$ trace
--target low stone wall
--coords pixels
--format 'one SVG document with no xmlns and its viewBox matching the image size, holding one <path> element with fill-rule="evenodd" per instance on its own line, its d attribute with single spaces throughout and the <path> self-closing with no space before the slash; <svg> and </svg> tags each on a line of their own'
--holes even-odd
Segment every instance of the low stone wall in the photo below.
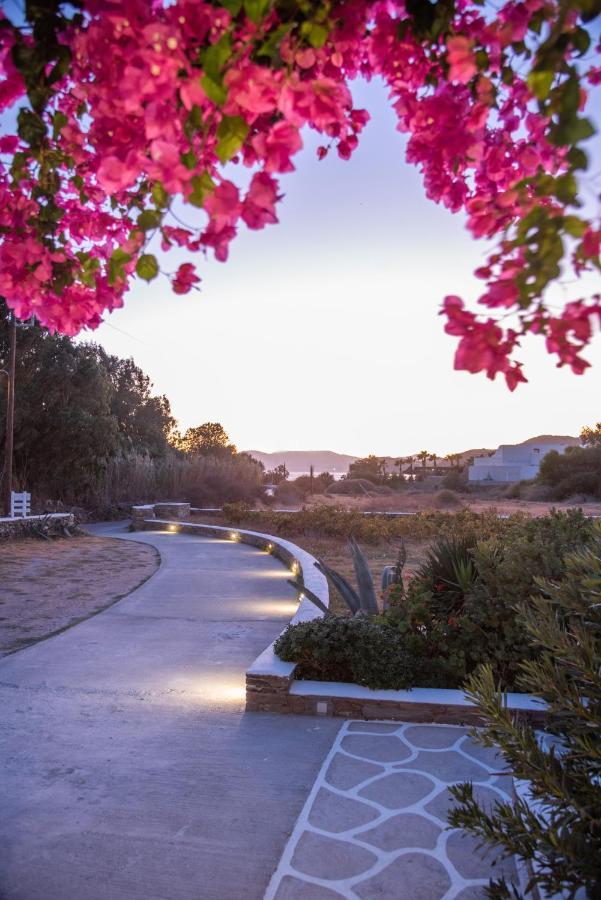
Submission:
<svg viewBox="0 0 601 900">
<path fill-rule="evenodd" d="M 162 502 L 153 504 L 133 506 L 131 510 L 132 521 L 131 526 L 132 530 L 144 530 L 146 520 L 157 518 L 166 520 L 187 521 L 190 517 L 190 503 L 172 501 L 174 502 Z"/>
<path fill-rule="evenodd" d="M 294 680 L 295 664 L 281 660 L 275 653 L 273 642 L 250 666 L 246 674 L 246 709 L 250 711 L 331 716 L 359 719 L 383 719 L 422 723 L 481 725 L 482 720 L 478 710 L 461 690 L 418 688 L 409 691 L 375 690 L 356 684 Z M 152 530 L 159 528 L 246 543 L 268 552 L 290 567 L 292 573 L 299 575 L 305 585 L 321 599 L 325 606 L 330 606 L 327 580 L 315 566 L 314 557 L 293 543 L 271 535 L 239 529 L 167 519 L 148 518 L 142 522 L 145 529 Z M 547 717 L 545 704 L 525 694 L 511 693 L 506 695 L 507 707 L 536 726 L 543 725 Z M 313 620 L 323 615 L 311 601 L 301 595 L 299 606 L 290 623 Z"/>
<path fill-rule="evenodd" d="M 71 513 L 49 513 L 51 514 L 33 515 L 22 517 L 0 517 L 0 539 L 14 539 L 29 536 L 34 528 L 41 523 L 49 522 L 53 525 L 60 525 L 71 526 L 75 524 L 75 516 Z"/>
</svg>

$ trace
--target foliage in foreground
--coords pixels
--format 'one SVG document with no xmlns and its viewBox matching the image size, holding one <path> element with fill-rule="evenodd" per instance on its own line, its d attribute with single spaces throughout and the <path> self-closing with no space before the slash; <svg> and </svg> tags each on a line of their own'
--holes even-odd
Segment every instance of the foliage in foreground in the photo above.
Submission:
<svg viewBox="0 0 601 900">
<path fill-rule="evenodd" d="M 535 651 L 532 659 L 521 664 L 517 687 L 546 701 L 553 719 L 548 731 L 553 740 L 547 742 L 507 711 L 490 665 L 482 668 L 468 680 L 468 692 L 486 718 L 487 728 L 476 735 L 486 746 L 499 746 L 514 777 L 528 781 L 532 802 L 503 803 L 488 811 L 477 806 L 470 783 L 450 788 L 459 804 L 450 814 L 450 823 L 532 864 L 530 887 L 537 885 L 550 895 L 573 897 L 583 887 L 591 900 L 601 898 L 601 539 L 594 546 L 567 557 L 564 575 L 559 581 L 539 581 L 539 594 L 520 610 L 520 621 Z M 504 881 L 492 884 L 491 895 L 498 897 L 513 897 Z"/>
<path fill-rule="evenodd" d="M 0 290 L 22 320 L 36 314 L 44 324 L 70 334 L 99 324 L 103 312 L 119 307 L 133 275 L 150 282 L 163 268 L 151 250 L 156 244 L 207 253 L 224 262 L 241 224 L 256 230 L 277 222 L 277 205 L 283 195 L 277 175 L 294 170 L 293 158 L 303 146 L 302 131 L 308 127 L 322 134 L 319 159 L 335 150 L 343 160 L 353 155 L 370 114 L 354 107 L 350 85 L 359 74 L 384 81 L 401 131 L 409 134 L 406 157 L 422 172 L 426 196 L 465 216 L 473 237 L 497 242 L 475 276 L 485 281 L 477 315 L 452 293 L 443 299 L 447 333 L 459 338 L 454 366 L 493 378 L 501 372 L 511 389 L 526 378 L 515 355 L 524 334 L 545 336 L 547 350 L 579 374 L 589 365 L 580 353 L 589 342 L 601 309 L 599 297 L 576 294 L 558 312 L 545 304 L 548 285 L 600 269 L 598 223 L 579 197 L 588 158 L 584 148 L 596 129 L 584 114 L 589 92 L 601 79 L 594 55 L 596 0 L 504 0 L 492 13 L 478 0 L 458 2 L 343 0 L 230 0 L 114 3 L 93 0 L 6 3 L 0 14 L 1 106 L 16 133 L 2 136 Z M 191 262 L 182 262 L 170 276 L 176 294 L 185 294 L 201 281 Z M 230 162 L 242 162 L 253 174 L 245 178 Z M 186 204 L 185 227 L 173 211 Z"/>
</svg>

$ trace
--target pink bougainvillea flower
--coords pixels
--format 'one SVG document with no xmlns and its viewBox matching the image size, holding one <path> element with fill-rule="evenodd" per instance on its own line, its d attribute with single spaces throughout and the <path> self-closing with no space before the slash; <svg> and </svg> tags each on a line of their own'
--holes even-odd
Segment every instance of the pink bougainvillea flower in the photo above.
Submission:
<svg viewBox="0 0 601 900">
<path fill-rule="evenodd" d="M 267 224 L 274 224 L 278 221 L 275 211 L 275 205 L 278 199 L 278 184 L 269 174 L 258 172 L 253 176 L 249 190 L 242 204 L 241 217 L 248 227 L 252 229 L 261 229 Z"/>
<path fill-rule="evenodd" d="M 19 137 L 12 135 L 7 135 L 0 138 L 0 153 L 5 153 L 10 154 L 14 153 L 17 148 L 19 144 Z"/>
<path fill-rule="evenodd" d="M 137 169 L 133 166 L 129 167 L 115 156 L 108 156 L 103 159 L 99 166 L 97 174 L 98 182 L 109 195 L 117 192 L 132 185 L 135 181 L 138 175 Z"/>
<path fill-rule="evenodd" d="M 461 84 L 465 84 L 470 81 L 477 71 L 477 67 L 473 50 L 474 45 L 474 41 L 464 36 L 456 36 L 447 39 L 448 56 L 449 68 L 450 66 L 449 76 L 450 80 Z"/>
<path fill-rule="evenodd" d="M 241 212 L 241 205 L 238 188 L 230 180 L 224 180 L 208 195 L 203 206 L 218 226 L 231 225 L 235 224 Z"/>
<path fill-rule="evenodd" d="M 175 276 L 172 281 L 172 287 L 174 292 L 179 295 L 188 293 L 192 288 L 196 284 L 201 280 L 196 274 L 194 266 L 188 262 L 180 265 Z"/>
<path fill-rule="evenodd" d="M 266 133 L 261 133 L 253 138 L 252 144 L 258 155 L 264 159 L 264 167 L 266 172 L 287 172 L 295 170 L 290 157 L 300 150 L 302 146 L 302 140 L 298 128 L 286 122 L 279 122 Z"/>
</svg>

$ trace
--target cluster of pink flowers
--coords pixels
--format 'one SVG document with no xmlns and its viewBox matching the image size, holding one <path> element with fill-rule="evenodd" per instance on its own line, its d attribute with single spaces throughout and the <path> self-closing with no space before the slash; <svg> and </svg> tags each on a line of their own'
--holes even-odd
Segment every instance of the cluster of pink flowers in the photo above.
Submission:
<svg viewBox="0 0 601 900">
<path fill-rule="evenodd" d="M 278 175 L 292 171 L 306 125 L 324 135 L 320 158 L 335 148 L 342 159 L 350 157 L 370 116 L 354 106 L 347 82 L 357 75 L 384 78 L 402 131 L 409 133 L 407 160 L 421 168 L 427 196 L 455 211 L 464 210 L 473 237 L 499 238 L 499 247 L 477 274 L 487 282 L 479 302 L 488 309 L 486 317 L 470 312 L 456 295 L 445 298 L 446 331 L 459 339 L 455 367 L 494 376 L 502 372 L 511 390 L 525 377 L 513 354 L 525 332 L 545 334 L 548 350 L 579 373 L 587 364 L 581 356 L 601 307 L 598 297 L 569 303 L 557 316 L 546 312 L 540 296 L 524 302 L 523 282 L 528 280 L 528 253 L 514 238 L 515 229 L 537 207 L 550 218 L 564 216 L 570 201 L 537 194 L 536 176 L 545 173 L 555 179 L 568 169 L 565 149 L 549 140 L 550 119 L 540 112 L 530 86 L 517 70 L 507 77 L 512 48 L 524 40 L 534 16 L 558 16 L 556 0 L 507 0 L 494 21 L 473 0 L 460 0 L 445 39 L 420 38 L 412 28 L 403 0 L 345 0 L 332 8 L 328 27 L 312 24 L 307 34 L 279 22 L 273 9 L 257 21 L 202 0 L 176 0 L 167 5 L 140 0 L 84 0 L 84 24 L 64 34 L 73 58 L 45 113 L 48 151 L 55 151 L 59 184 L 51 199 L 58 212 L 50 229 L 39 225 L 50 217 L 48 194 L 39 192 L 40 162 L 14 134 L 0 139 L 0 291 L 19 317 L 34 315 L 49 328 L 71 334 L 99 323 L 104 311 L 121 305 L 131 276 L 154 277 L 155 267 L 146 265 L 149 241 L 159 231 L 163 250 L 178 246 L 225 260 L 241 222 L 255 230 L 277 222 Z M 25 87 L 11 60 L 12 32 L 0 29 L 0 110 L 22 99 Z M 598 263 L 601 230 L 589 221 L 573 248 L 572 265 L 577 276 Z M 175 293 L 184 294 L 200 282 L 192 263 L 185 263 L 170 277 Z M 173 203 L 197 211 L 198 227 L 179 227 Z M 490 315 L 496 310 L 516 313 L 516 326 L 506 329 Z M 247 188 L 236 182 L 236 162 L 253 171 Z M 588 73 L 590 85 L 600 82 L 598 68 Z"/>
</svg>

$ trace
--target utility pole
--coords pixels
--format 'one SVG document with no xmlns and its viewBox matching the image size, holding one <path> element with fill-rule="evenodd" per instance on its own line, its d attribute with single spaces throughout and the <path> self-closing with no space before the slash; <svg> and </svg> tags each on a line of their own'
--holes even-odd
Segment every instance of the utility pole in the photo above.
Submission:
<svg viewBox="0 0 601 900">
<path fill-rule="evenodd" d="M 310 494 L 313 495 L 314 493 L 314 468 L 312 464 L 310 466 Z"/>
<path fill-rule="evenodd" d="M 9 351 L 7 377 L 6 429 L 5 438 L 4 469 L 4 478 L 2 495 L 3 499 L 4 514 L 8 517 L 11 513 L 11 504 L 13 457 L 14 417 L 15 384 L 16 348 L 16 318 L 13 312 L 10 317 L 9 332 Z"/>
</svg>

